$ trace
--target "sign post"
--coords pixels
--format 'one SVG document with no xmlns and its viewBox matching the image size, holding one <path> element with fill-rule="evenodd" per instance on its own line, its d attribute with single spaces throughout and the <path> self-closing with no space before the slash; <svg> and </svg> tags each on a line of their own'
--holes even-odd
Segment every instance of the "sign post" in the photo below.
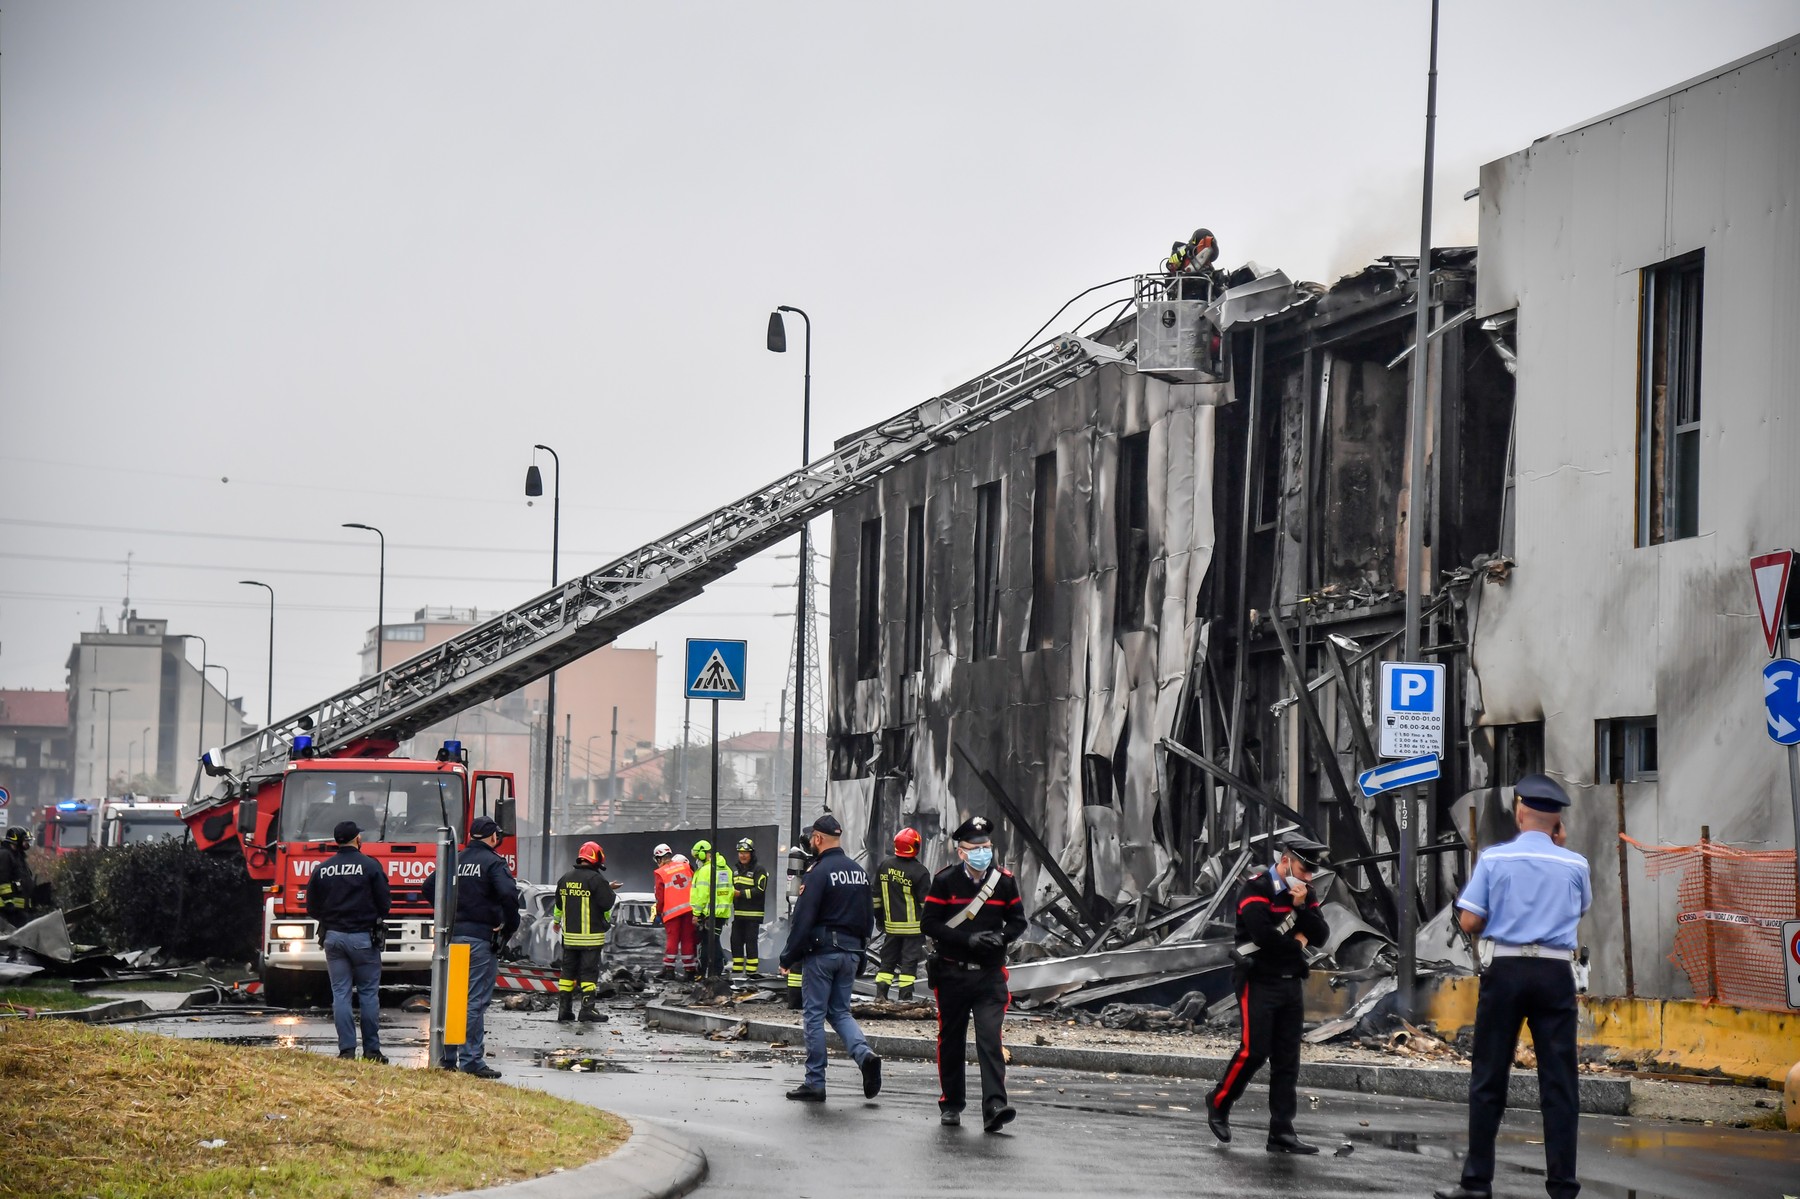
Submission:
<svg viewBox="0 0 1800 1199">
<path fill-rule="evenodd" d="M 1786 981 L 1786 997 L 1789 1007 L 1800 1009 L 1800 920 L 1783 922 L 1781 929 Z"/>
<path fill-rule="evenodd" d="M 711 872 L 709 896 L 718 887 L 718 872 L 723 856 L 719 839 L 719 701 L 745 699 L 747 643 L 741 640 L 690 639 L 686 642 L 685 697 L 712 700 L 711 791 L 710 841 L 713 853 L 706 867 Z M 717 948 L 717 930 L 712 928 L 713 914 L 711 910 L 698 915 L 705 947 Z M 719 953 L 708 950 L 702 954 L 709 965 L 704 975 L 711 978 L 718 964 Z"/>
<path fill-rule="evenodd" d="M 1378 755 L 1384 758 L 1408 759 L 1399 772 L 1423 758 L 1442 759 L 1444 742 L 1445 671 L 1443 664 L 1385 662 L 1381 665 Z M 1422 783 L 1436 776 L 1435 765 L 1432 774 L 1412 778 L 1396 803 L 1396 821 L 1400 835 L 1396 884 L 1397 921 L 1396 938 L 1400 955 L 1396 999 L 1401 1014 L 1409 1019 L 1413 1010 L 1412 986 L 1416 970 L 1416 836 L 1413 819 L 1415 803 L 1427 793 Z M 1369 772 L 1378 775 L 1392 767 Z M 1421 784 L 1415 792 L 1410 783 Z"/>
<path fill-rule="evenodd" d="M 1762 670 L 1768 733 L 1772 740 L 1785 747 L 1796 850 L 1796 888 L 1800 892 L 1800 663 L 1791 659 L 1787 613 L 1787 595 L 1794 555 L 1792 550 L 1780 550 L 1751 558 L 1753 588 L 1769 653 L 1778 656 Z M 1790 1003 L 1793 998 L 1790 968 Z"/>
</svg>

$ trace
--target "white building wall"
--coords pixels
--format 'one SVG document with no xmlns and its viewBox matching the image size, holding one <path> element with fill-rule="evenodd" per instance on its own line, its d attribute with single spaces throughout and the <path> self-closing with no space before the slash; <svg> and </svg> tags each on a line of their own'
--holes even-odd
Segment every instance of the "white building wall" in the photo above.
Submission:
<svg viewBox="0 0 1800 1199">
<path fill-rule="evenodd" d="M 1794 846 L 1784 754 L 1765 737 L 1759 671 L 1766 660 L 1747 563 L 1752 553 L 1800 545 L 1800 37 L 1708 76 L 1487 165 L 1481 176 L 1479 316 L 1518 309 L 1515 569 L 1507 583 L 1485 585 L 1473 651 L 1484 725 L 1544 720 L 1547 766 L 1575 795 L 1570 842 L 1593 862 L 1596 900 L 1582 937 L 1596 951 L 1595 990 L 1615 994 L 1624 989 L 1615 803 L 1612 785 L 1595 787 L 1595 721 L 1655 714 L 1660 743 L 1658 780 L 1627 787 L 1626 825 L 1643 842 L 1693 843 L 1706 823 L 1714 838 L 1757 850 Z M 1704 249 L 1699 536 L 1657 546 L 1635 547 L 1640 269 Z M 1629 857 L 1634 963 L 1639 994 L 1687 995 L 1687 982 L 1666 960 L 1674 933 L 1674 884 L 1650 885 L 1635 851 Z"/>
</svg>

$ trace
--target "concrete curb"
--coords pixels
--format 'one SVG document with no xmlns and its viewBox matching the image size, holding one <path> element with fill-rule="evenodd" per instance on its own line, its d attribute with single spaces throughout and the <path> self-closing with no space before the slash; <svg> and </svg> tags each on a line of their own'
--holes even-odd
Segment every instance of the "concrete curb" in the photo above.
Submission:
<svg viewBox="0 0 1800 1199">
<path fill-rule="evenodd" d="M 1467 1104 L 1470 1073 L 1465 1070 L 1334 1062 L 1302 1062 L 1299 1077 L 1301 1087 Z M 1222 1075 L 1229 1060 L 1223 1056 L 1008 1044 L 1014 1066 L 1105 1073 L 1125 1073 L 1213 1080 Z M 802 1044 L 801 1026 L 745 1018 L 729 1012 L 709 1012 L 652 1004 L 646 1010 L 646 1017 L 673 1031 L 704 1033 L 746 1024 L 749 1039 Z M 1579 1079 L 1579 1107 L 1582 1112 L 1620 1116 L 1630 1114 L 1631 1080 L 1582 1075 Z M 868 1043 L 880 1056 L 902 1059 L 936 1060 L 935 1039 L 870 1033 L 865 1026 Z M 1536 1074 L 1515 1070 L 1509 1080 L 1508 1106 L 1514 1109 L 1540 1109 Z M 842 1048 L 836 1036 L 827 1029 L 828 1043 Z M 972 1042 L 968 1060 L 974 1060 Z"/>
<path fill-rule="evenodd" d="M 705 1153 L 693 1142 L 649 1122 L 631 1120 L 632 1136 L 610 1156 L 588 1165 L 511 1184 L 458 1193 L 455 1199 L 678 1199 L 697 1189 L 709 1174 Z"/>
</svg>

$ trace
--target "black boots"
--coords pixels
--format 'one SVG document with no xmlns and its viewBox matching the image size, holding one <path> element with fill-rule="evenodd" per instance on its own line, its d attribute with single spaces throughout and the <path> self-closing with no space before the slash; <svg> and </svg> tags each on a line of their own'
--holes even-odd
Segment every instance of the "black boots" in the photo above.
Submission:
<svg viewBox="0 0 1800 1199">
<path fill-rule="evenodd" d="M 559 995 L 556 1022 L 571 1022 L 575 1018 L 572 1009 L 573 997 L 570 993 L 564 992 Z"/>
<path fill-rule="evenodd" d="M 581 1023 L 603 1023 L 609 1021 L 607 1016 L 598 1012 L 592 999 L 585 999 L 580 1006 L 579 1019 Z"/>
</svg>

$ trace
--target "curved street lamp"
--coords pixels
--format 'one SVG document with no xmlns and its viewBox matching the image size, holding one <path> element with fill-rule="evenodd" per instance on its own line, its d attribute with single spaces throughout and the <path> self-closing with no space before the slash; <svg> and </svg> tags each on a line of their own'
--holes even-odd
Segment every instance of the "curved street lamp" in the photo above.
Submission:
<svg viewBox="0 0 1800 1199">
<path fill-rule="evenodd" d="M 257 580 L 240 580 L 240 585 L 248 585 L 267 589 L 269 596 L 269 615 L 267 644 L 268 648 L 268 667 L 265 728 L 273 725 L 272 695 L 273 691 L 273 639 L 275 616 L 275 593 L 271 585 Z"/>
<path fill-rule="evenodd" d="M 543 780 L 543 823 L 541 833 L 540 869 L 542 881 L 550 881 L 550 842 L 554 784 L 556 692 L 556 671 L 551 671 L 547 677 L 547 699 Z M 560 507 L 560 457 L 550 446 L 536 443 L 532 448 L 550 454 L 554 463 L 553 498 L 552 586 L 557 586 L 559 575 Z M 540 497 L 544 494 L 541 474 L 535 460 L 529 465 L 525 482 L 525 494 L 529 497 Z"/>
<path fill-rule="evenodd" d="M 793 723 L 796 751 L 793 758 L 790 844 L 799 842 L 801 831 L 806 734 L 804 728 L 806 664 L 806 632 L 811 599 L 809 579 L 810 565 L 810 522 L 803 522 L 800 530 L 798 599 L 796 611 L 795 650 L 796 668 L 793 703 Z M 802 467 L 810 464 L 810 353 L 811 333 L 810 318 L 806 312 L 793 306 L 779 305 L 769 316 L 766 345 L 770 352 L 786 353 L 786 337 L 782 313 L 795 313 L 803 319 L 805 331 L 803 380 Z"/>
<path fill-rule="evenodd" d="M 371 525 L 357 522 L 344 523 L 341 527 L 373 532 L 377 535 L 380 542 L 378 576 L 378 611 L 375 632 L 375 642 L 376 654 L 374 675 L 379 676 L 383 670 L 383 645 L 385 633 L 384 623 L 385 617 L 385 536 L 382 530 Z"/>
</svg>

